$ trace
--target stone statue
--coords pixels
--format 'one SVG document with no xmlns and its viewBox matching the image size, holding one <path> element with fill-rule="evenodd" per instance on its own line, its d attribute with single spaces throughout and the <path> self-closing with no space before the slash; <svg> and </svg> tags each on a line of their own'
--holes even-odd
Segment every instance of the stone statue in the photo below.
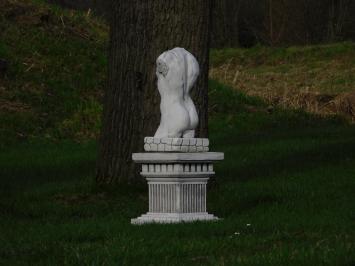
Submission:
<svg viewBox="0 0 355 266">
<path fill-rule="evenodd" d="M 149 209 L 147 213 L 131 220 L 131 224 L 158 223 L 174 223 L 200 221 L 215 221 L 219 218 L 207 212 L 206 202 L 207 190 L 207 183 L 210 177 L 214 175 L 213 163 L 224 159 L 224 153 L 209 151 L 209 138 L 195 138 L 195 129 L 198 124 L 198 115 L 194 104 L 189 94 L 199 74 L 199 65 L 194 56 L 183 48 L 175 48 L 161 54 L 157 59 L 156 64 L 157 85 L 161 98 L 160 108 L 161 112 L 161 119 L 160 124 L 154 136 L 145 136 L 144 141 L 144 152 L 131 154 L 134 162 L 141 165 L 141 174 L 147 181 L 148 185 Z"/>
<path fill-rule="evenodd" d="M 157 63 L 156 73 L 158 81 L 157 82 L 158 89 L 161 97 L 160 109 L 161 113 L 161 119 L 160 124 L 153 138 L 194 138 L 196 128 L 198 124 L 198 115 L 194 104 L 189 94 L 199 74 L 199 64 L 193 55 L 183 48 L 174 48 L 163 53 L 157 58 L 156 65 Z"/>
</svg>

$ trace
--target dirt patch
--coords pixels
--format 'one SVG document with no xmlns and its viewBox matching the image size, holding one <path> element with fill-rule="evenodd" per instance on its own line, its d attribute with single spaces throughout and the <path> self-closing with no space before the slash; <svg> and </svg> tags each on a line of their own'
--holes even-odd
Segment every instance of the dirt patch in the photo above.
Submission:
<svg viewBox="0 0 355 266">
<path fill-rule="evenodd" d="M 353 123 L 355 123 L 355 90 L 354 92 L 346 93 L 338 95 L 334 100 L 330 102 L 328 107 L 327 107 L 330 111 L 335 113 L 339 113 L 343 115 L 347 118 Z"/>
<path fill-rule="evenodd" d="M 37 4 L 36 5 L 22 1 L 10 0 L 2 0 L 0 4 L 0 14 L 7 20 L 20 26 L 33 27 L 43 27 L 48 28 L 49 31 L 60 32 L 64 33 L 68 36 L 73 36 L 88 40 L 95 40 L 95 36 L 91 31 L 91 27 L 86 27 L 94 23 L 97 28 L 99 24 L 90 19 L 90 13 L 81 19 L 87 19 L 87 24 L 83 25 L 75 24 L 73 17 L 74 17 L 76 13 L 72 11 L 61 15 L 55 14 L 48 6 Z M 107 32 L 106 25 L 102 29 Z"/>
<path fill-rule="evenodd" d="M 31 106 L 25 104 L 20 102 L 11 101 L 1 100 L 0 98 L 0 111 L 2 112 L 17 113 L 21 113 L 21 112 L 25 113 L 32 112 L 32 110 Z M 1 86 L 0 88 L 1 90 Z"/>
<path fill-rule="evenodd" d="M 0 5 L 1 13 L 3 13 L 4 18 L 10 21 L 20 24 L 33 25 L 37 25 L 41 24 L 45 22 L 49 22 L 50 13 L 49 9 L 42 8 L 40 9 L 29 3 L 22 2 L 18 1 L 3 1 Z"/>
</svg>

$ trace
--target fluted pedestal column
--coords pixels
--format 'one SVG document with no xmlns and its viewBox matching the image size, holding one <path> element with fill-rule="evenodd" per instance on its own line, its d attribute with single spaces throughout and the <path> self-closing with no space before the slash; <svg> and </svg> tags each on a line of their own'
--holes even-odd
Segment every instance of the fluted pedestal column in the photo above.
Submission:
<svg viewBox="0 0 355 266">
<path fill-rule="evenodd" d="M 162 223 L 187 222 L 199 220 L 214 220 L 219 219 L 212 214 L 208 214 L 206 208 L 206 185 L 210 176 L 214 175 L 213 166 L 213 162 L 223 160 L 225 154 L 214 152 L 207 152 L 185 153 L 179 152 L 175 153 L 157 152 L 148 152 L 144 153 L 134 153 L 132 157 L 135 162 L 142 164 L 142 168 L 141 175 L 147 179 L 149 190 L 149 211 L 141 216 L 131 220 L 132 224 L 152 223 L 153 222 Z"/>
</svg>

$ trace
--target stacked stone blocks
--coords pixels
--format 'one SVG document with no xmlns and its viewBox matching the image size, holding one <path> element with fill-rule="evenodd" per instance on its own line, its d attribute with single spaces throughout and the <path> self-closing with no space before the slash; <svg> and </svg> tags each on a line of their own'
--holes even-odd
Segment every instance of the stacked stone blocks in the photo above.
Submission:
<svg viewBox="0 0 355 266">
<path fill-rule="evenodd" d="M 144 142 L 144 150 L 150 152 L 156 151 L 159 152 L 209 152 L 209 139 L 205 138 L 163 138 L 145 137 Z"/>
</svg>

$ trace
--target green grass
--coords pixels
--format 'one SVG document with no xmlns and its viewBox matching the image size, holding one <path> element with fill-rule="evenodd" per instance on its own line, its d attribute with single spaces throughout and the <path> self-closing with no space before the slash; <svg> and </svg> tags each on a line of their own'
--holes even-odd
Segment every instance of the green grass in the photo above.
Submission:
<svg viewBox="0 0 355 266">
<path fill-rule="evenodd" d="M 108 31 L 107 27 L 104 23 L 81 12 L 72 12 L 63 10 L 55 6 L 45 4 L 44 1 L 5 0 L 0 2 L 0 57 L 8 62 L 9 68 L 5 74 L 0 80 L 0 142 L 14 142 L 18 139 L 29 139 L 34 136 L 49 136 L 56 138 L 92 139 L 97 135 L 100 123 L 101 103 L 106 72 L 106 50 Z"/>
<path fill-rule="evenodd" d="M 211 65 L 215 67 L 224 64 L 230 60 L 234 60 L 243 65 L 277 65 L 281 63 L 307 63 L 307 61 L 314 61 L 332 59 L 336 57 L 340 57 L 354 55 L 355 44 L 351 42 L 344 42 L 342 43 L 326 44 L 306 46 L 275 47 L 270 47 L 258 45 L 248 49 L 240 48 L 213 49 L 210 51 Z"/>
<path fill-rule="evenodd" d="M 235 91 L 211 79 L 209 92 L 210 136 L 212 150 L 225 152 L 225 160 L 216 165 L 217 176 L 210 181 L 208 197 L 208 210 L 223 219 L 215 223 L 193 223 L 189 224 L 132 226 L 129 221 L 148 210 L 147 186 L 143 183 L 99 190 L 94 182 L 97 145 L 94 140 L 100 127 L 101 100 L 105 77 L 107 28 L 103 23 L 81 12 L 72 12 L 48 5 L 41 0 L 0 0 L 0 57 L 9 61 L 9 69 L 0 82 L 0 265 L 298 265 L 355 265 L 354 193 L 355 189 L 355 128 L 337 117 L 324 118 L 301 111 L 290 111 L 276 106 L 272 108 L 262 98 L 270 88 L 279 95 L 285 86 L 285 78 L 290 81 L 290 90 L 325 88 L 323 92 L 344 92 L 353 87 L 354 43 L 345 43 L 307 47 L 269 48 L 257 46 L 251 49 L 228 49 L 211 52 L 212 67 L 219 69 L 215 74 L 240 90 Z M 259 98 L 247 96 L 243 91 L 258 91 Z M 236 68 L 241 72 L 234 83 Z M 48 22 L 40 20 L 44 16 L 49 15 Z"/>
<path fill-rule="evenodd" d="M 212 150 L 225 152 L 225 161 L 216 165 L 216 176 L 209 187 L 208 200 L 209 211 L 224 219 L 217 222 L 207 223 L 199 222 L 188 224 L 131 226 L 129 220 L 147 211 L 148 200 L 146 184 L 117 187 L 106 190 L 97 190 L 93 184 L 96 152 L 96 143 L 78 144 L 70 142 L 49 142 L 40 139 L 10 147 L 0 152 L 0 174 L 2 184 L 0 199 L 0 265 L 253 265 L 353 265 L 355 261 L 354 191 L 355 187 L 355 128 L 336 118 L 324 119 L 304 113 L 277 109 L 271 112 L 265 112 L 263 103 L 258 99 L 235 92 L 212 80 L 209 91 L 214 95 L 211 102 L 210 137 Z M 250 112 L 251 105 L 255 111 Z M 227 106 L 225 110 L 219 106 Z"/>
</svg>

